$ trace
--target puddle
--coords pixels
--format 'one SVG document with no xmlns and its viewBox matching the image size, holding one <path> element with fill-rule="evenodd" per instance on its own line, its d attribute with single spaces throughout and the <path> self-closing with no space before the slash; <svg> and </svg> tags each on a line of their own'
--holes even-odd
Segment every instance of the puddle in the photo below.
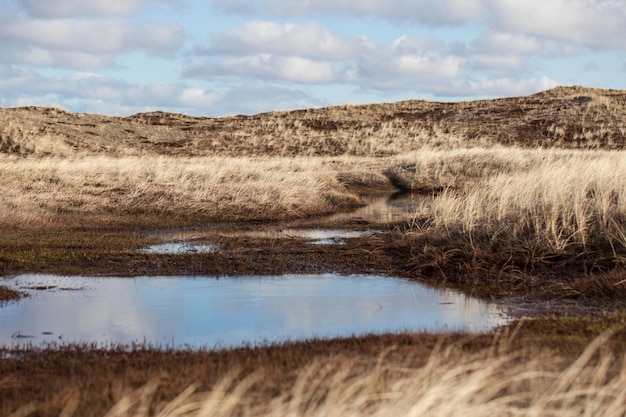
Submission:
<svg viewBox="0 0 626 417">
<path fill-rule="evenodd" d="M 369 230 L 322 229 L 308 229 L 281 227 L 272 227 L 258 230 L 251 230 L 233 229 L 225 228 L 201 232 L 195 231 L 182 231 L 169 233 L 165 235 L 161 235 L 162 238 L 167 239 L 173 238 L 177 240 L 209 238 L 212 237 L 223 237 L 232 238 L 243 237 L 273 239 L 303 239 L 308 240 L 312 244 L 339 244 L 344 243 L 346 239 L 356 238 L 375 235 L 376 231 Z"/>
<path fill-rule="evenodd" d="M 294 237 L 309 239 L 311 244 L 325 245 L 332 244 L 344 244 L 346 239 L 350 239 L 374 235 L 373 231 L 344 230 L 338 229 L 313 229 L 311 230 L 293 230 L 287 231 L 288 234 L 292 233 Z"/>
<path fill-rule="evenodd" d="M 12 346 L 75 342 L 106 344 L 127 344 L 135 342 L 178 348 L 185 347 L 232 347 L 244 344 L 262 344 L 287 340 L 300 340 L 316 337 L 325 338 L 373 333 L 427 330 L 441 332 L 454 330 L 483 331 L 504 323 L 506 319 L 497 306 L 479 301 L 450 290 L 436 290 L 409 280 L 377 276 L 324 274 L 320 275 L 291 275 L 267 277 L 251 276 L 221 278 L 203 277 L 159 277 L 113 278 L 64 277 L 44 275 L 26 275 L 4 280 L 6 284 L 19 288 L 55 286 L 59 288 L 80 288 L 80 291 L 28 290 L 31 296 L 14 304 L 0 308 L 0 345 Z"/>
<path fill-rule="evenodd" d="M 380 223 L 391 223 L 411 219 L 419 208 L 431 200 L 429 196 L 406 193 L 387 196 L 366 196 L 361 197 L 366 205 L 353 211 L 339 213 L 323 217 L 322 220 L 327 223 L 355 222 Z"/>
<path fill-rule="evenodd" d="M 216 245 L 206 244 L 196 244 L 189 242 L 170 242 L 168 243 L 158 244 L 152 245 L 146 248 L 140 249 L 140 253 L 163 254 L 182 254 L 205 253 L 215 253 L 217 249 Z"/>
<path fill-rule="evenodd" d="M 238 238 L 242 237 L 272 239 L 300 239 L 309 240 L 309 244 L 324 245 L 332 245 L 343 244 L 349 239 L 371 236 L 382 231 L 371 228 L 375 224 L 382 224 L 410 219 L 419 208 L 430 199 L 422 195 L 403 194 L 398 196 L 371 196 L 362 198 L 367 205 L 349 212 L 341 213 L 275 226 L 268 226 L 251 229 L 223 227 L 200 230 L 183 230 L 159 232 L 155 235 L 167 243 L 152 246 L 141 250 L 142 252 L 163 254 L 192 253 L 186 249 L 190 240 L 202 240 L 216 238 Z M 340 225 L 342 224 L 350 225 L 350 229 L 315 227 L 326 224 Z M 354 224 L 368 224 L 370 228 L 364 229 L 354 229 Z M 206 245 L 206 252 L 215 252 L 217 248 L 211 245 Z"/>
</svg>

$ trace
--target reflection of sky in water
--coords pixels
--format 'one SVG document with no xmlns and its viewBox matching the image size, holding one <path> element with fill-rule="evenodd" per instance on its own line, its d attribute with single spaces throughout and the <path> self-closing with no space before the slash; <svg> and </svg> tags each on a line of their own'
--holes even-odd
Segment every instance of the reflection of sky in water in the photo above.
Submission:
<svg viewBox="0 0 626 417">
<path fill-rule="evenodd" d="M 189 239 L 205 239 L 217 236 L 224 237 L 249 237 L 275 239 L 288 238 L 295 238 L 310 239 L 312 244 L 341 244 L 347 239 L 369 236 L 375 233 L 375 230 L 352 230 L 320 228 L 313 228 L 311 224 L 303 228 L 308 222 L 333 224 L 357 221 L 376 223 L 394 222 L 413 218 L 417 210 L 430 201 L 428 197 L 408 194 L 397 198 L 391 198 L 387 196 L 377 196 L 363 197 L 365 206 L 357 209 L 328 216 L 322 216 L 304 221 L 300 220 L 290 224 L 284 224 L 279 227 L 262 227 L 252 230 L 243 230 L 239 227 L 233 228 L 220 227 L 216 229 L 200 230 L 183 230 L 159 232 L 157 236 L 167 242 L 178 241 L 178 246 L 157 245 L 143 250 L 152 253 L 187 253 L 180 247 L 185 245 L 185 241 Z M 218 250 L 214 246 L 212 250 Z"/>
<path fill-rule="evenodd" d="M 185 277 L 95 278 L 24 275 L 2 283 L 24 288 L 44 284 L 57 286 L 49 290 L 29 290 L 32 296 L 17 303 L 0 308 L 0 344 L 49 341 L 113 343 L 147 342 L 179 346 L 232 346 L 247 342 L 273 341 L 303 339 L 315 336 L 328 337 L 375 332 L 414 330 L 483 330 L 504 322 L 496 308 L 454 292 L 434 290 L 407 280 L 373 276 L 343 276 L 328 274 L 324 275 L 292 275 L 276 277 L 231 277 L 227 278 Z M 17 336 L 34 336 L 27 339 Z"/>
<path fill-rule="evenodd" d="M 171 242 L 160 244 L 152 245 L 146 248 L 141 249 L 140 252 L 144 253 L 159 254 L 181 254 L 204 253 L 215 253 L 217 249 L 216 245 L 194 244 L 190 242 Z"/>
</svg>

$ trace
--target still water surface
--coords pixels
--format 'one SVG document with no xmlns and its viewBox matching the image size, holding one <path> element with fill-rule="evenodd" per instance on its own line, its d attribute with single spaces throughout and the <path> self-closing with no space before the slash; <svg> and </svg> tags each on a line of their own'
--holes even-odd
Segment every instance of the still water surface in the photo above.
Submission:
<svg viewBox="0 0 626 417">
<path fill-rule="evenodd" d="M 229 227 L 227 226 L 213 227 L 202 230 L 185 230 L 161 231 L 154 233 L 154 237 L 161 239 L 163 243 L 153 245 L 142 249 L 141 252 L 163 254 L 185 254 L 201 252 L 215 252 L 220 250 L 218 245 L 202 245 L 203 240 L 219 237 L 231 238 L 236 237 L 245 237 L 269 239 L 303 239 L 314 245 L 342 245 L 349 239 L 371 236 L 384 231 L 376 229 L 376 225 L 382 225 L 390 223 L 409 220 L 413 218 L 417 210 L 428 205 L 431 200 L 428 196 L 408 194 L 399 195 L 367 196 L 362 197 L 365 206 L 346 212 L 342 212 L 330 215 L 272 225 L 249 229 L 245 229 L 240 226 Z M 327 228 L 328 224 L 338 225 L 349 224 L 351 228 Z M 362 229 L 353 229 L 355 224 L 363 223 L 367 226 Z"/>
<path fill-rule="evenodd" d="M 2 284 L 25 290 L 31 294 L 30 298 L 0 308 L 0 344 L 12 346 L 28 343 L 39 345 L 49 342 L 82 342 L 104 344 L 141 342 L 170 347 L 226 347 L 322 337 L 348 336 L 355 334 L 426 330 L 437 331 L 463 330 L 474 331 L 486 330 L 505 322 L 502 312 L 494 305 L 469 298 L 450 290 L 436 290 L 408 280 L 377 276 L 323 274 L 319 275 L 291 275 L 267 277 L 249 276 L 220 278 L 204 277 L 160 277 L 114 278 L 65 277 L 45 275 L 26 275 L 0 280 Z"/>
</svg>

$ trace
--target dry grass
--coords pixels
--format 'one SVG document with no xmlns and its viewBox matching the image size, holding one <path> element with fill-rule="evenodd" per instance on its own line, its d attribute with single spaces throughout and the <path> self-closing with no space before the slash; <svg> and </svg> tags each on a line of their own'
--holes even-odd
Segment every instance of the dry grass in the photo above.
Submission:
<svg viewBox="0 0 626 417">
<path fill-rule="evenodd" d="M 422 150 L 394 157 L 256 158 L 149 156 L 140 157 L 82 156 L 67 158 L 34 158 L 0 157 L 0 175 L 6 179 L 0 186 L 0 225 L 6 228 L 57 228 L 67 224 L 67 218 L 78 224 L 100 227 L 100 216 L 108 221 L 135 216 L 152 216 L 162 219 L 177 217 L 191 225 L 209 222 L 255 221 L 289 219 L 322 214 L 357 205 L 360 201 L 356 192 L 387 187 L 392 184 L 402 189 L 432 193 L 433 199 L 425 199 L 423 207 L 411 218 L 404 239 L 413 272 L 476 272 L 526 274 L 556 267 L 581 273 L 613 269 L 626 263 L 626 158 L 622 151 L 535 149 L 494 147 L 450 150 Z"/>
<path fill-rule="evenodd" d="M 79 154 L 106 154 L 120 156 L 151 154 L 193 156 L 334 156 L 342 155 L 367 156 L 398 155 L 418 149 L 454 149 L 460 147 L 504 145 L 508 146 L 601 149 L 622 149 L 626 143 L 626 95 L 624 91 L 592 89 L 579 87 L 560 87 L 531 96 L 458 103 L 444 103 L 417 101 L 355 106 L 351 105 L 223 118 L 198 118 L 160 112 L 146 113 L 124 118 L 70 113 L 57 109 L 32 108 L 0 109 L 0 152 L 23 155 L 52 156 L 69 156 Z"/>
<path fill-rule="evenodd" d="M 359 197 L 348 191 L 324 165 L 324 161 L 299 158 L 254 159 L 250 158 L 135 157 L 90 156 L 67 158 L 24 159 L 0 155 L 0 176 L 4 179 L 0 187 L 3 198 L 0 202 L 0 225 L 7 227 L 38 227 L 51 225 L 59 214 L 73 214 L 87 217 L 103 213 L 119 216 L 138 214 L 154 214 L 160 216 L 176 216 L 216 221 L 269 220 L 301 217 L 333 212 L 339 208 L 359 205 Z"/>
<path fill-rule="evenodd" d="M 392 171 L 394 181 L 412 189 L 444 189 L 418 213 L 405 235 L 412 258 L 411 263 L 416 273 L 467 273 L 480 271 L 493 274 L 510 273 L 520 275 L 549 270 L 553 273 L 574 272 L 578 274 L 610 270 L 626 264 L 626 155 L 620 151 L 524 150 L 510 148 L 429 153 L 404 158 Z"/>
<path fill-rule="evenodd" d="M 584 415 L 623 416 L 626 411 L 626 372 L 624 358 L 613 354 L 604 347 L 614 331 L 609 330 L 597 338 L 577 357 L 571 359 L 556 355 L 548 350 L 526 349 L 512 349 L 511 340 L 495 341 L 491 348 L 469 351 L 458 344 L 435 347 L 426 362 L 418 365 L 412 355 L 401 358 L 394 354 L 395 347 L 389 347 L 368 363 L 357 357 L 336 356 L 313 360 L 295 371 L 296 378 L 287 390 L 259 397 L 268 376 L 262 368 L 243 375 L 236 370 L 230 370 L 207 391 L 198 393 L 196 384 L 180 390 L 174 399 L 164 399 L 158 394 L 159 384 L 156 380 L 134 390 L 112 389 L 119 392 L 117 403 L 104 414 L 109 417 L 186 416 L 239 416 L 243 417 L 262 416 L 482 416 L 486 415 L 509 416 L 579 416 Z M 80 406 L 80 395 L 67 393 L 62 415 L 72 415 Z M 11 416 L 24 415 L 37 409 L 36 404 L 30 403 Z"/>
</svg>

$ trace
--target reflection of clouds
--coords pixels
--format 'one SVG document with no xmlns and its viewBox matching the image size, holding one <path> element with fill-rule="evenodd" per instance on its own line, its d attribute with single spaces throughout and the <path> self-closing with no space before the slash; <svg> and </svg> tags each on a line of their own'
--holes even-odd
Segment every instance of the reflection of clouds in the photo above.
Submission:
<svg viewBox="0 0 626 417">
<path fill-rule="evenodd" d="M 46 339 L 57 340 L 60 335 L 63 341 L 82 341 L 102 343 L 111 342 L 127 343 L 133 341 L 152 338 L 155 325 L 152 319 L 141 310 L 138 296 L 140 292 L 134 279 L 104 278 L 63 277 L 44 275 L 19 276 L 16 280 L 17 286 L 53 286 L 57 288 L 42 291 L 32 290 L 32 299 L 27 299 L 16 308 L 16 314 L 8 325 L 3 327 L 18 329 L 30 334 L 39 335 L 43 332 L 53 332 Z M 6 340 L 5 332 L 0 329 L 0 335 Z"/>
<path fill-rule="evenodd" d="M 443 296 L 444 304 L 440 306 L 441 323 L 456 323 L 456 327 L 449 325 L 450 330 L 461 329 L 471 331 L 477 331 L 486 330 L 499 324 L 503 324 L 507 321 L 502 317 L 498 308 L 495 304 L 489 304 L 454 291 L 448 290 L 437 290 L 436 292 Z"/>
<path fill-rule="evenodd" d="M 242 277 L 217 279 L 205 277 L 84 278 L 76 277 L 29 276 L 17 277 L 17 282 L 29 281 L 31 286 L 54 285 L 60 288 L 81 283 L 81 291 L 33 291 L 34 296 L 17 304 L 0 309 L 0 343 L 11 343 L 11 335 L 16 331 L 39 336 L 34 341 L 44 340 L 40 332 L 49 331 L 55 333 L 48 337 L 54 340 L 60 335 L 67 341 L 129 343 L 133 341 L 198 346 L 212 346 L 219 342 L 224 347 L 250 342 L 348 335 L 369 332 L 460 329 L 479 330 L 488 328 L 498 323 L 496 315 L 490 313 L 495 308 L 451 291 L 435 290 L 407 280 L 382 277 L 342 276 L 328 274 L 274 277 Z"/>
<path fill-rule="evenodd" d="M 81 306 L 80 313 L 77 317 L 77 327 L 81 334 L 87 334 L 91 332 L 98 332 L 104 340 L 117 340 L 130 341 L 145 337 L 149 340 L 153 334 L 152 330 L 156 325 L 151 318 L 146 316 L 136 307 L 139 303 L 139 295 L 136 291 L 130 290 L 125 282 L 119 279 L 102 280 L 97 291 L 98 295 Z M 110 302 L 111 298 L 115 298 L 115 302 Z"/>
</svg>

